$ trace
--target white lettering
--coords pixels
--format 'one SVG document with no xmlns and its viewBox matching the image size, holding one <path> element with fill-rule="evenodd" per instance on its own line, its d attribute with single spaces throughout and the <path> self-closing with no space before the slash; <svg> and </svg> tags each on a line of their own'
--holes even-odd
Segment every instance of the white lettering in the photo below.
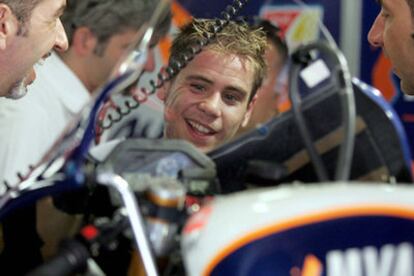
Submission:
<svg viewBox="0 0 414 276">
<path fill-rule="evenodd" d="M 396 260 L 395 265 L 394 273 L 391 275 L 396 276 L 402 276 L 413 275 L 413 248 L 411 244 L 407 243 L 401 243 L 397 248 Z"/>
<path fill-rule="evenodd" d="M 395 254 L 395 246 L 391 245 L 386 245 L 381 248 L 380 252 L 380 256 L 378 259 L 378 249 L 374 247 L 367 247 L 363 249 L 363 261 L 366 271 L 366 276 L 390 276 L 394 258 Z"/>
<path fill-rule="evenodd" d="M 413 261 L 414 263 L 413 246 L 409 243 L 403 243 L 397 246 L 393 245 L 385 245 L 378 249 L 376 247 L 370 246 L 360 249 L 352 248 L 345 251 L 336 250 L 328 252 L 326 258 L 327 268 L 326 266 L 327 276 L 410 276 L 414 276 Z"/>
<path fill-rule="evenodd" d="M 348 249 L 345 253 L 338 251 L 332 251 L 328 253 L 327 258 L 327 276 L 362 276 L 362 268 L 361 255 L 360 250 L 356 249 Z"/>
</svg>

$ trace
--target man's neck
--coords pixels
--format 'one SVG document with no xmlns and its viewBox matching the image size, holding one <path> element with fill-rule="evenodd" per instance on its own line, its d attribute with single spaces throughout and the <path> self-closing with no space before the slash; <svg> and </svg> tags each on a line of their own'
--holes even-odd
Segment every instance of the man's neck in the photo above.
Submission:
<svg viewBox="0 0 414 276">
<path fill-rule="evenodd" d="M 67 52 L 62 53 L 58 53 L 59 56 L 62 60 L 72 71 L 79 79 L 83 84 L 89 92 L 91 94 L 98 88 L 90 84 L 90 82 L 87 77 L 87 72 L 85 72 L 85 68 L 87 68 L 83 63 L 82 59 L 80 57 L 76 56 L 76 53 L 75 53 L 69 49 Z"/>
</svg>

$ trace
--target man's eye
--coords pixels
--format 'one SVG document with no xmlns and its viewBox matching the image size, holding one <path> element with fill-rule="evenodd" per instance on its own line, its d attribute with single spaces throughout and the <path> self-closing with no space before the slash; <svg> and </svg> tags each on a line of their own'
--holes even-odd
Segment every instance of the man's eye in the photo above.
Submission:
<svg viewBox="0 0 414 276">
<path fill-rule="evenodd" d="M 381 16 L 385 18 L 389 17 L 389 13 L 387 12 L 383 9 L 381 11 Z"/>
<path fill-rule="evenodd" d="M 190 88 L 191 87 L 193 91 L 198 92 L 203 92 L 205 89 L 203 85 L 197 84 L 190 84 Z"/>
<path fill-rule="evenodd" d="M 233 105 L 240 101 L 239 97 L 233 94 L 225 94 L 223 97 L 226 103 Z"/>
</svg>

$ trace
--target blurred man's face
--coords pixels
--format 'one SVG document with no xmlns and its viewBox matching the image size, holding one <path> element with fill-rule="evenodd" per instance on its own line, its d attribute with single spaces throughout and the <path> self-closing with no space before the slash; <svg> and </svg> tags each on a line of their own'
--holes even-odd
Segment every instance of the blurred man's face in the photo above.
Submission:
<svg viewBox="0 0 414 276">
<path fill-rule="evenodd" d="M 375 47 L 380 47 L 383 49 L 384 53 L 391 61 L 394 71 L 401 80 L 401 87 L 404 92 L 408 94 L 414 95 L 414 40 L 412 36 L 414 30 L 413 25 L 412 17 L 409 6 L 405 0 L 383 0 L 378 2 L 380 2 L 382 8 L 371 28 L 368 37 L 370 44 Z"/>
<path fill-rule="evenodd" d="M 86 72 L 85 85 L 89 91 L 93 91 L 105 83 L 110 76 L 114 68 L 119 62 L 121 58 L 125 54 L 127 49 L 135 42 L 137 30 L 131 29 L 112 36 L 107 43 L 102 53 L 94 53 L 89 56 L 86 64 L 89 68 Z M 155 63 L 152 51 L 150 51 L 146 65 L 144 69 L 146 71 L 153 71 L 155 68 Z"/>
<path fill-rule="evenodd" d="M 243 130 L 248 130 L 257 126 L 258 125 L 266 122 L 278 114 L 278 100 L 279 94 L 283 91 L 276 91 L 279 89 L 283 87 L 283 86 L 278 85 L 278 78 L 281 71 L 283 67 L 283 61 L 279 52 L 272 42 L 268 41 L 269 45 L 266 51 L 265 55 L 265 59 L 267 63 L 267 67 L 268 69 L 266 77 L 263 82 L 257 93 L 257 98 L 255 104 L 253 108 L 252 114 L 248 124 Z"/>
<path fill-rule="evenodd" d="M 241 59 L 235 55 L 219 53 L 206 48 L 199 54 L 182 70 L 169 86 L 163 98 L 165 102 L 164 118 L 166 123 L 165 136 L 172 139 L 183 139 L 189 141 L 202 151 L 207 152 L 228 141 L 234 136 L 240 126 L 246 125 L 251 114 L 252 104 L 249 100 L 253 85 L 254 71 L 250 62 Z"/>
<path fill-rule="evenodd" d="M 4 96 L 15 99 L 22 97 L 26 94 L 26 87 L 34 81 L 36 77 L 33 65 L 43 59 L 47 58 L 53 48 L 59 51 L 65 51 L 68 46 L 67 38 L 59 17 L 60 17 L 66 5 L 66 0 L 42 0 L 34 9 L 29 20 L 22 25 L 13 14 L 9 19 L 8 23 L 13 23 L 8 30 L 8 37 L 0 44 L 0 60 L 4 68 L 0 70 L 2 74 L 2 80 L 0 88 L 0 96 Z M 0 4 L 3 13 L 8 8 L 5 4 Z"/>
</svg>

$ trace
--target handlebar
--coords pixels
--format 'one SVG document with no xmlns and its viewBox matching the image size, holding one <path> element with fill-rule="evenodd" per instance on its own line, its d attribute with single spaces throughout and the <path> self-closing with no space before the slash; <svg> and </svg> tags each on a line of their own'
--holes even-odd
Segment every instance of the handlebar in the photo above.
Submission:
<svg viewBox="0 0 414 276">
<path fill-rule="evenodd" d="M 74 273 L 81 273 L 86 271 L 87 265 L 87 261 L 90 256 L 89 251 L 86 246 L 79 241 L 75 240 L 68 240 L 63 243 L 60 251 L 57 255 L 47 262 L 34 270 L 27 275 L 30 276 L 40 276 L 51 275 L 56 276 L 71 275 Z"/>
</svg>

